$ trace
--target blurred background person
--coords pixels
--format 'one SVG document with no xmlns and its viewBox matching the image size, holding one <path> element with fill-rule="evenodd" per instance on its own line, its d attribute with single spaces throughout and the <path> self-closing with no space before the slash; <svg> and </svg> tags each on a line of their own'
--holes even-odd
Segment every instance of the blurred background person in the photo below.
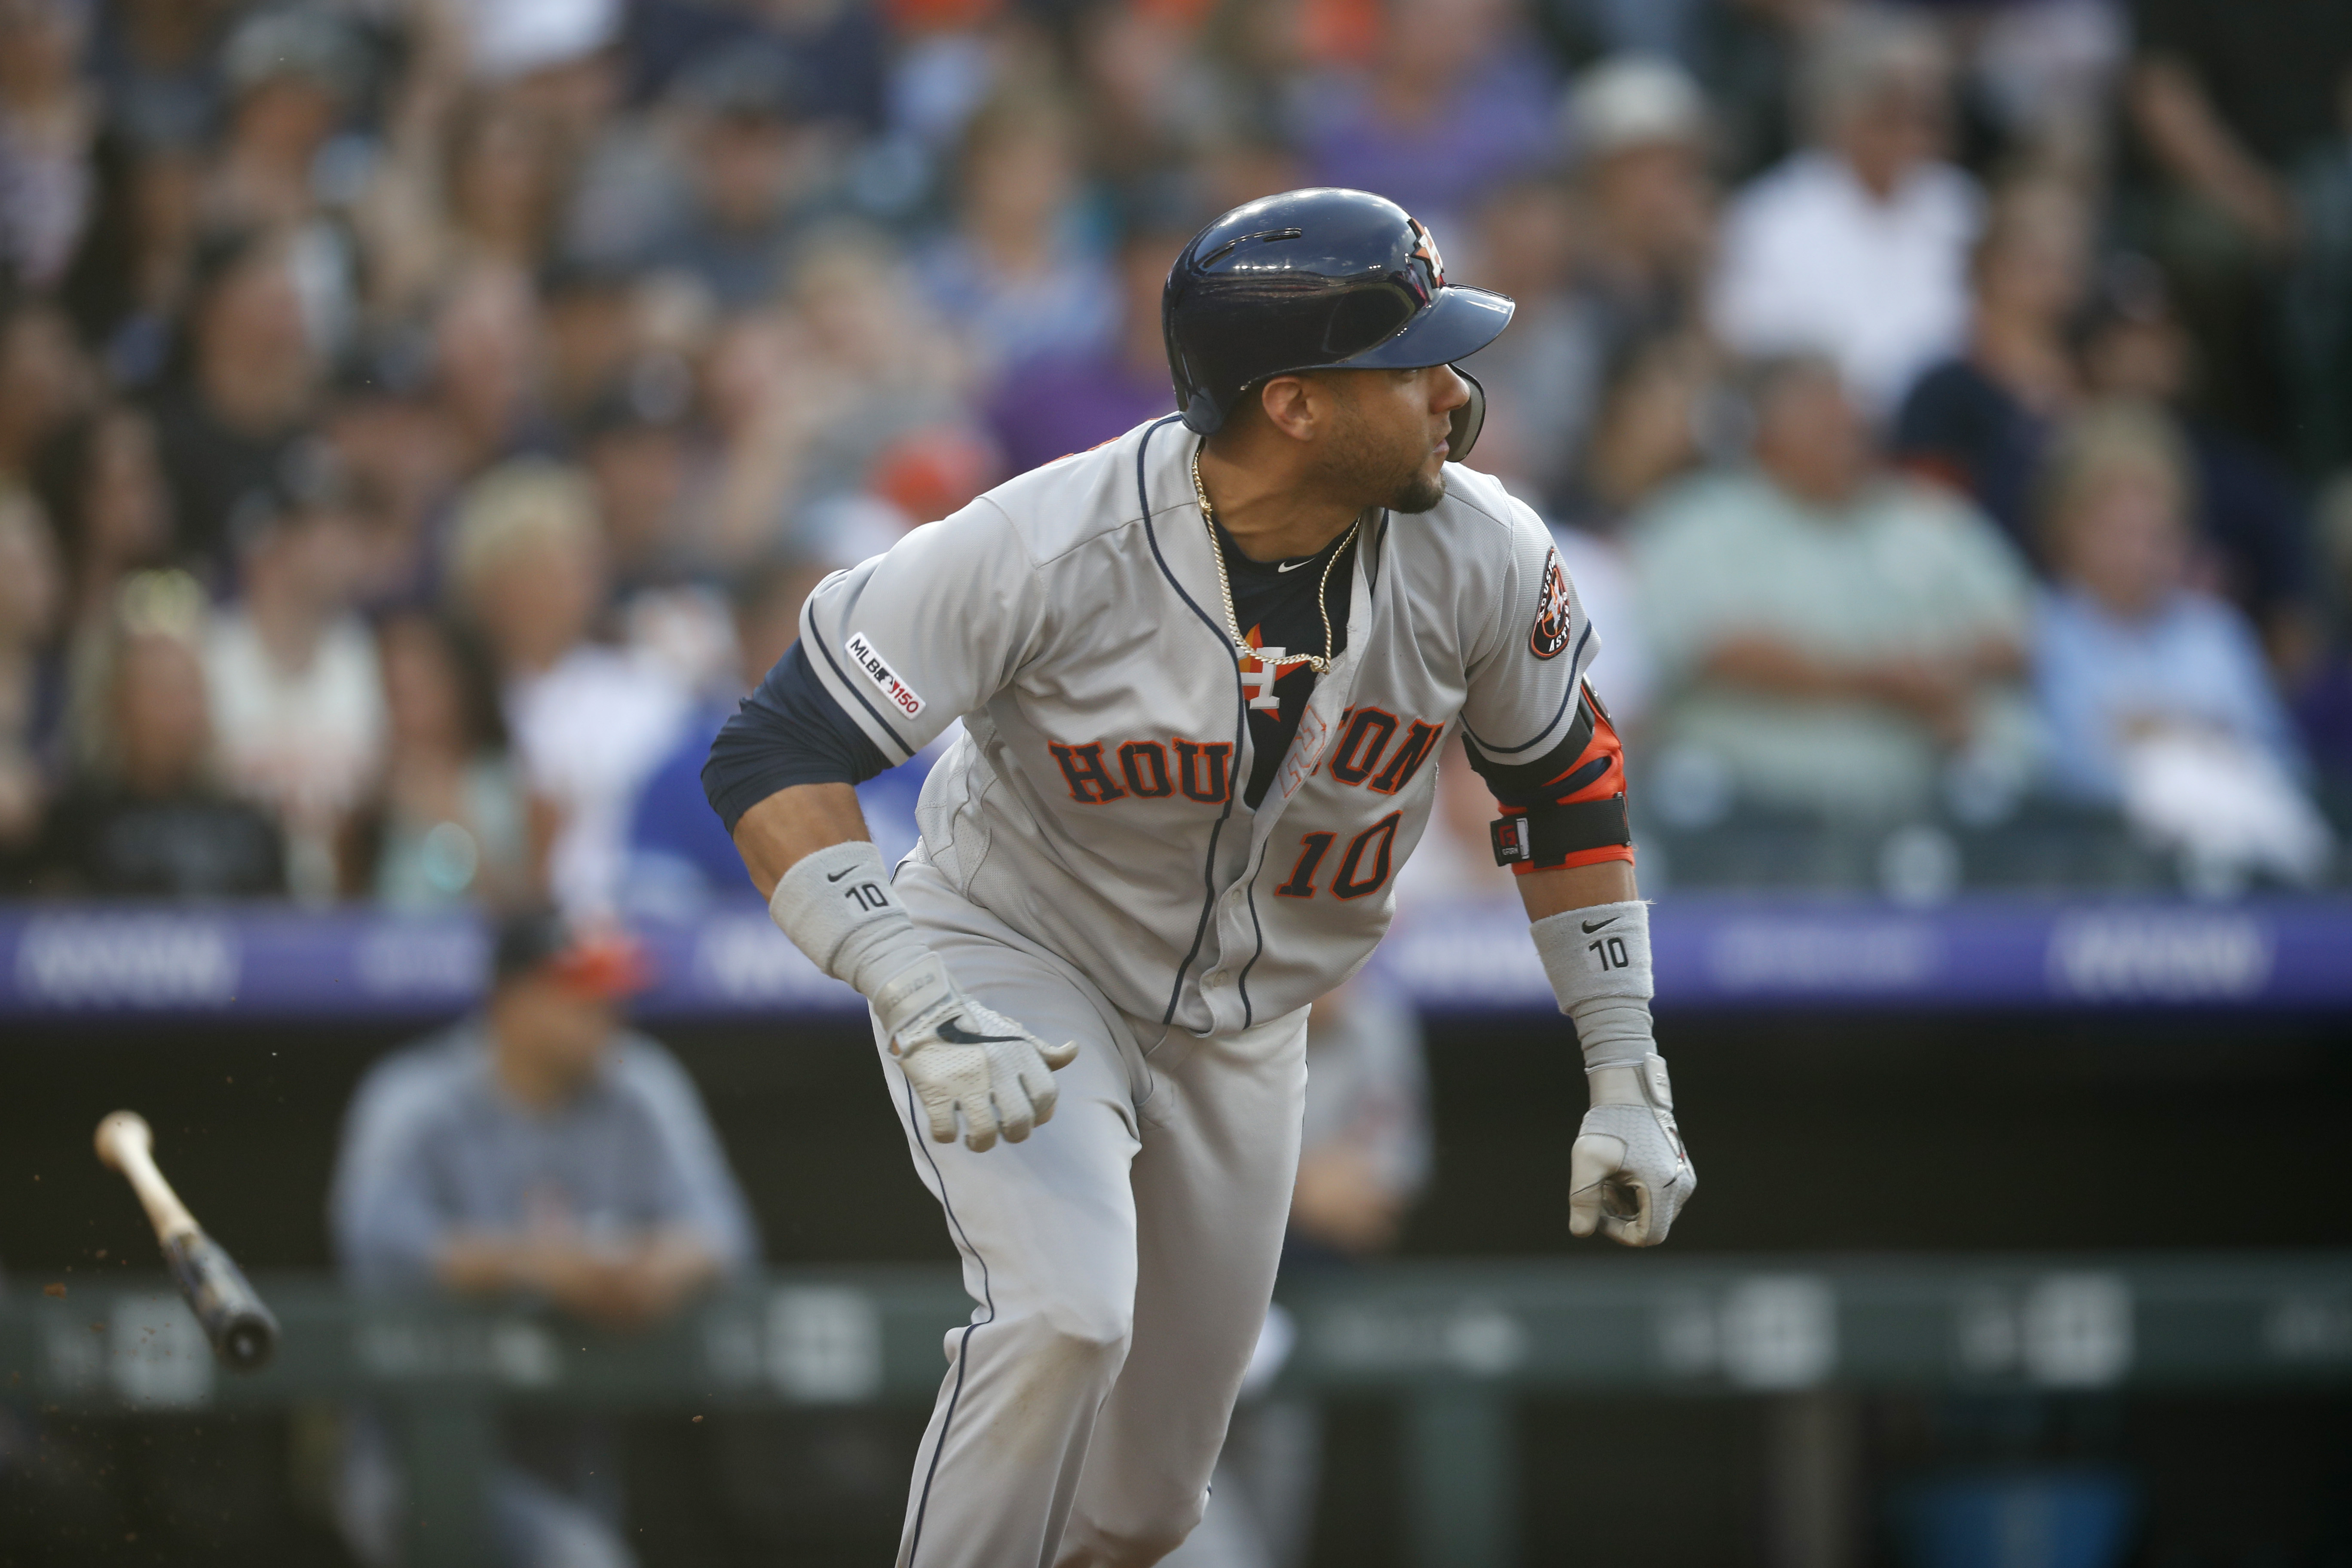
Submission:
<svg viewBox="0 0 2352 1568">
<path fill-rule="evenodd" d="M 1464 363 L 1486 390 L 1488 417 L 1479 437 L 1479 461 L 1531 503 L 1555 510 L 1579 457 L 1585 447 L 1603 345 L 1595 314 L 1573 290 L 1575 215 L 1568 193 L 1548 180 L 1501 187 L 1479 211 L 1476 233 L 1479 252 L 1496 258 L 1477 274 L 1517 302 L 1511 331 Z"/>
<path fill-rule="evenodd" d="M 161 564 L 169 556 L 173 535 L 169 497 L 161 470 L 152 421 L 129 403 L 101 405 L 60 430 L 41 450 L 31 479 L 58 541 L 65 579 L 65 616 L 68 637 L 103 637 L 120 580 L 131 571 Z"/>
<path fill-rule="evenodd" d="M 211 899 L 282 896 L 288 891 L 285 843 L 276 820 L 268 812 L 221 789 L 214 772 L 215 730 L 205 678 L 206 614 L 203 589 L 184 573 L 147 573 L 124 581 L 103 663 L 100 700 L 86 717 L 79 765 L 48 816 L 35 878 L 37 890 L 106 897 Z"/>
<path fill-rule="evenodd" d="M 2294 449 L 2279 334 L 2277 290 L 2283 266 L 2302 242 L 2304 224 L 2291 180 L 2300 163 L 2339 144 L 2346 132 L 2345 94 L 2352 63 L 2352 17 L 2342 7 L 2297 0 L 2252 0 L 2245 5 L 2209 5 L 2188 0 L 2139 0 L 2132 6 L 2133 54 L 2121 99 L 2135 158 L 2123 166 L 2122 211 L 2133 240 L 2160 259 L 2179 297 L 2180 318 L 2196 345 L 2202 373 L 2194 405 L 2199 415 L 2283 455 Z"/>
<path fill-rule="evenodd" d="M 826 129 L 810 115 L 811 91 L 796 64 L 782 47 L 755 41 L 730 46 L 691 64 L 669 88 L 684 145 L 678 171 L 686 198 L 646 242 L 638 264 L 688 276 L 724 313 L 755 307 L 771 298 L 782 281 L 792 242 L 824 208 L 831 147 Z"/>
<path fill-rule="evenodd" d="M 238 19 L 223 46 L 219 58 L 226 102 L 200 200 L 203 221 L 215 230 L 271 230 L 289 235 L 317 283 L 326 281 L 328 268 L 346 287 L 348 257 L 332 225 L 316 224 L 323 203 L 321 151 L 342 125 L 345 109 L 363 89 L 366 66 L 362 44 L 344 16 L 324 7 L 257 7 Z"/>
<path fill-rule="evenodd" d="M 446 138 L 446 201 L 456 265 L 475 259 L 530 273 L 545 262 L 562 193 L 563 158 L 547 118 L 511 96 L 484 90 L 461 100 Z"/>
<path fill-rule="evenodd" d="M 434 595 L 452 500 L 465 472 L 457 437 L 435 402 L 419 388 L 346 387 L 326 414 L 320 434 L 333 462 L 346 478 L 349 508 L 360 532 L 363 560 L 358 601 L 371 612 Z"/>
<path fill-rule="evenodd" d="M 803 74 L 811 106 L 827 117 L 867 132 L 878 128 L 885 119 L 887 68 L 894 42 L 889 21 L 871 7 L 844 4 L 707 5 L 696 0 L 645 0 L 629 9 L 621 51 L 630 73 L 628 92 L 637 100 L 659 94 L 679 70 L 730 48 L 778 50 Z"/>
<path fill-rule="evenodd" d="M 1627 522 L 1658 490 L 1707 461 L 1707 444 L 1723 400 L 1718 357 L 1706 340 L 1685 332 L 1629 341 L 1602 370 L 1591 432 L 1559 506 L 1559 519 L 1581 537 L 1622 542 Z"/>
<path fill-rule="evenodd" d="M 1372 13 L 1376 38 L 1369 70 L 1334 70 L 1307 79 L 1295 112 L 1302 183 L 1370 189 L 1390 196 L 1438 233 L 1464 234 L 1468 216 L 1491 189 L 1541 167 L 1554 142 L 1550 94 L 1518 15 L 1503 0 L 1399 0 Z"/>
<path fill-rule="evenodd" d="M 337 474 L 318 447 L 289 457 L 287 479 L 247 496 L 230 519 L 236 597 L 212 617 L 205 652 L 207 694 L 218 733 L 216 754 L 223 782 L 273 812 L 287 836 L 290 890 L 308 903 L 330 901 L 340 889 L 335 845 L 382 762 L 386 736 L 375 640 L 351 605 L 362 564 L 359 538 Z"/>
<path fill-rule="evenodd" d="M 243 497 L 271 485 L 311 419 L 322 373 L 287 241 L 268 231 L 251 228 L 208 240 L 196 260 L 181 351 L 150 405 L 164 476 L 171 491 L 176 545 L 202 574 L 217 581 L 229 568 L 229 518 Z"/>
<path fill-rule="evenodd" d="M 494 469 L 466 492 L 450 540 L 449 585 L 453 605 L 490 651 L 499 680 L 517 762 L 527 788 L 548 803 L 556 818 L 548 858 L 549 888 L 559 904 L 574 912 L 610 911 L 619 902 L 627 814 L 638 788 L 675 742 L 689 714 L 689 693 L 667 666 L 641 650 L 593 640 L 606 593 L 606 557 L 593 487 L 577 469 L 530 458 Z"/>
<path fill-rule="evenodd" d="M 631 366 L 646 353 L 646 318 L 649 300 L 669 291 L 619 261 L 568 257 L 549 266 L 538 279 L 542 329 L 541 363 L 543 393 L 550 414 L 563 426 L 572 429 L 599 400 L 625 380 Z"/>
<path fill-rule="evenodd" d="M 1659 667 L 1657 744 L 1698 753 L 1724 771 L 1744 802 L 1872 822 L 1898 818 L 1931 806 L 1945 762 L 1968 750 L 2005 757 L 2018 773 L 2031 763 L 2019 687 L 2025 671 L 2030 606 L 2026 571 L 1995 529 L 1972 510 L 1879 466 L 1866 424 L 1832 361 L 1802 357 L 1766 363 L 1752 377 L 1753 467 L 1697 478 L 1664 494 L 1634 525 L 1631 542 L 1643 625 Z"/>
<path fill-rule="evenodd" d="M 1706 328 L 1706 289 L 1716 255 L 1719 195 L 1711 156 L 1713 132 L 1707 103 L 1688 74 L 1670 59 L 1632 54 L 1605 59 L 1573 80 L 1567 102 L 1567 125 L 1576 201 L 1574 288 L 1592 319 L 1601 361 L 1612 360 L 1650 338 L 1700 332 Z"/>
<path fill-rule="evenodd" d="M 1836 361 L 1858 405 L 1873 419 L 1885 419 L 1919 372 L 1961 345 L 1968 318 L 1965 262 L 1979 226 L 1980 200 L 1974 180 L 1944 159 L 1950 114 L 1949 58 L 1932 20 L 1909 9 L 1856 6 L 1822 24 L 1808 47 L 1803 79 L 1805 117 L 1813 142 L 1738 192 L 1727 207 L 1712 302 L 1712 322 L 1727 345 L 1747 355 L 1819 352 Z"/>
<path fill-rule="evenodd" d="M 1723 0 L 1688 7 L 1679 54 L 1701 83 L 1717 128 L 1718 155 L 1726 180 L 1743 184 L 1781 162 L 1804 139 L 1807 131 L 1800 100 L 1804 51 L 1815 34 L 1846 9 L 1844 0 Z"/>
<path fill-rule="evenodd" d="M 1688 73 L 1663 56 L 1623 54 L 1606 59 L 1574 80 L 1567 105 L 1578 221 L 1570 301 L 1576 345 L 1564 334 L 1548 360 L 1583 384 L 1569 397 L 1564 382 L 1508 388 L 1511 397 L 1576 418 L 1575 429 L 1561 428 L 1546 486 L 1564 563 L 1605 635 L 1600 681 L 1620 725 L 1638 727 L 1646 713 L 1654 676 L 1623 543 L 1624 523 L 1660 488 L 1698 463 L 1719 371 L 1718 353 L 1706 329 L 1705 288 L 1715 248 L 1717 195 L 1710 170 L 1708 111 Z"/>
<path fill-rule="evenodd" d="M 2187 441 L 2195 478 L 2196 572 L 2206 585 L 2234 601 L 2257 625 L 2273 668 L 2292 682 L 2308 666 L 2317 633 L 2305 503 L 2294 476 L 2262 447 L 2202 414 L 2202 354 L 2177 312 L 2165 274 L 2146 258 L 2126 254 L 2112 258 L 2076 332 L 2085 390 L 2097 397 L 2133 401 L 2166 409 Z"/>
<path fill-rule="evenodd" d="M 40 296 L 20 292 L 5 278 L 0 278 L 0 476 L 21 483 L 29 479 L 36 455 L 43 444 L 86 407 L 94 393 L 89 368 L 65 314 Z"/>
<path fill-rule="evenodd" d="M 329 1206 L 337 1255 L 347 1283 L 363 1295 L 486 1298 L 549 1305 L 608 1331 L 641 1331 L 667 1319 L 698 1293 L 757 1259 L 751 1215 L 689 1078 L 656 1043 L 621 1026 L 615 1004 L 646 982 L 643 954 L 625 938 L 583 934 L 543 910 L 507 916 L 496 930 L 491 994 L 481 1015 L 377 1062 L 354 1095 L 345 1121 Z M 551 1563 L 604 1568 L 636 1561 L 619 1533 L 619 1452 L 610 1427 L 578 1415 L 506 1418 L 501 1467 L 488 1486 L 492 1522 L 503 1561 L 525 1568 Z M 398 1473 L 381 1419 L 365 1414 L 353 1423 L 338 1500 L 338 1521 L 353 1553 L 370 1565 L 399 1563 L 403 1516 Z"/>
<path fill-rule="evenodd" d="M 483 262 L 467 267 L 453 279 L 433 319 L 431 340 L 433 396 L 431 405 L 439 417 L 459 476 L 478 475 L 506 458 L 549 452 L 557 445 L 545 422 L 540 396 L 541 340 L 538 300 L 526 275 L 504 264 Z"/>
<path fill-rule="evenodd" d="M 1119 297 L 1097 227 L 1084 209 L 1076 119 L 1052 92 L 1034 87 L 1008 89 L 975 113 L 964 131 L 958 168 L 956 224 L 929 246 L 919 260 L 919 277 L 940 315 L 965 335 L 983 365 L 997 370 L 1034 355 L 1082 353 L 1109 342 L 1116 328 Z"/>
<path fill-rule="evenodd" d="M 915 271 L 887 236 L 863 226 L 844 226 L 808 236 L 799 250 L 782 310 L 730 322 L 714 347 L 707 379 L 724 444 L 717 486 L 714 532 L 721 560 L 747 563 L 777 551 L 857 559 L 878 552 L 910 524 L 944 515 L 991 482 L 996 458 L 966 478 L 970 488 L 929 518 L 872 504 L 879 463 L 897 442 L 929 432 L 968 432 L 976 424 L 966 401 L 975 380 L 973 363 L 919 288 Z"/>
<path fill-rule="evenodd" d="M 1234 102 L 1204 50 L 1196 47 L 1202 30 L 1215 27 L 1218 18 L 1176 7 L 1102 4 L 1087 9 L 1076 20 L 1068 51 L 1088 163 L 1099 180 L 1130 193 L 1208 158 L 1212 148 L 1229 140 L 1249 112 Z"/>
<path fill-rule="evenodd" d="M 2037 616 L 2034 682 L 2052 743 L 2050 781 L 2067 795 L 2123 810 L 2143 830 L 2210 863 L 2307 883 L 2326 869 L 2330 835 L 2301 792 L 2306 767 L 2285 708 L 2270 681 L 2253 630 L 2231 605 L 2189 585 L 2190 467 L 2181 440 L 2158 412 L 2112 404 L 2084 413 L 2053 454 L 2045 506 L 2048 549 L 2059 581 Z"/>
<path fill-rule="evenodd" d="M 200 226 L 198 144 L 192 136 L 158 143 L 145 140 L 130 125 L 137 117 L 117 99 L 90 151 L 92 205 L 73 257 L 54 286 L 54 298 L 68 315 L 89 355 L 119 392 L 147 387 L 162 370 L 184 294 Z"/>
<path fill-rule="evenodd" d="M 709 572 L 718 564 L 692 486 L 694 457 L 691 425 L 692 374 L 673 356 L 649 356 L 622 369 L 603 394 L 575 422 L 573 445 L 583 468 L 594 484 L 616 602 L 668 588 Z"/>
<path fill-rule="evenodd" d="M 108 111 L 142 144 L 153 146 L 205 136 L 218 108 L 217 55 L 226 7 L 214 0 L 182 5 L 175 0 L 129 0 L 128 4 L 106 8 L 96 19 L 87 67 L 105 93 Z"/>
<path fill-rule="evenodd" d="M 0 269 L 29 286 L 44 287 L 55 282 L 66 269 L 96 201 L 89 155 L 99 126 L 100 100 L 77 70 L 88 36 L 89 12 L 65 0 L 9 0 L 0 6 Z"/>
<path fill-rule="evenodd" d="M 343 886 L 396 909 L 423 910 L 477 904 L 495 909 L 522 907 L 544 897 L 543 861 L 553 825 L 552 813 L 530 798 L 511 754 L 496 673 L 478 635 L 429 612 L 411 611 L 387 617 L 376 633 L 385 726 L 386 767 L 374 795 L 354 813 L 341 847 Z"/>
<path fill-rule="evenodd" d="M 0 485 L 0 889 L 15 889 L 37 835 L 60 762 L 58 746 L 63 716 L 63 679 L 51 643 L 64 599 L 61 575 L 47 523 L 36 501 L 24 490 Z"/>
<path fill-rule="evenodd" d="M 2090 279 L 2091 219 L 2076 192 L 2053 181 L 2012 183 L 1996 194 L 1969 263 L 1973 308 L 1965 352 L 1929 368 L 1909 389 L 1897 413 L 1892 440 L 1895 458 L 1908 471 L 1952 486 L 1996 522 L 2028 559 L 2039 558 L 2032 523 L 2032 488 L 2054 425 L 2071 412 L 2083 393 L 2071 337 Z"/>
<path fill-rule="evenodd" d="M 984 403 L 985 416 L 1008 473 L 1020 473 L 1119 435 L 1150 418 L 1174 411 L 1160 315 L 1161 292 L 1171 263 L 1199 227 L 1192 212 L 1163 197 L 1130 216 L 1114 258 L 1120 291 L 1118 330 L 1105 341 L 1082 350 L 1034 355 L 998 376 Z"/>
</svg>

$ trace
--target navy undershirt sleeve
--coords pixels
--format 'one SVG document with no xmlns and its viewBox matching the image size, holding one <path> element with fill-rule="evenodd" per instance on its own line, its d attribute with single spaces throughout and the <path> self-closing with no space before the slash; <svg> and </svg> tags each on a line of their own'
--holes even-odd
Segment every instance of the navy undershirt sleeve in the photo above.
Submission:
<svg viewBox="0 0 2352 1568">
<path fill-rule="evenodd" d="M 793 785 L 819 783 L 860 784 L 885 772 L 893 764 L 821 687 L 797 641 L 720 729 L 701 773 L 706 795 L 731 835 L 743 812 L 767 796 Z"/>
</svg>

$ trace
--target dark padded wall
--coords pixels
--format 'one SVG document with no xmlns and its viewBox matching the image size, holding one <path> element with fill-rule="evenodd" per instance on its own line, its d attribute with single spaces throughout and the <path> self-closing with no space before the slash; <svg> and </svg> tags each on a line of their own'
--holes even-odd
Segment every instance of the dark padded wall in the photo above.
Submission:
<svg viewBox="0 0 2352 1568">
<path fill-rule="evenodd" d="M 2352 1025 L 2337 1020 L 2160 1015 L 2083 1017 L 1672 1016 L 1661 1025 L 1704 1187 L 1671 1243 L 1680 1250 L 2053 1248 L 2351 1245 Z M 0 1067 L 0 1261 L 15 1276 L 123 1261 L 150 1268 L 152 1247 L 126 1189 L 92 1157 L 89 1137 L 100 1115 L 128 1104 L 156 1124 L 160 1159 L 202 1219 L 251 1268 L 321 1267 L 328 1259 L 322 1205 L 341 1112 L 360 1072 L 408 1032 L 334 1026 L 215 1033 L 188 1027 L 12 1030 Z M 771 1262 L 948 1259 L 937 1209 L 915 1181 L 866 1037 L 847 1028 L 771 1026 L 661 1030 L 698 1079 L 759 1216 Z M 1430 1032 L 1438 1156 L 1434 1187 L 1406 1232 L 1406 1251 L 1422 1256 L 1530 1256 L 1566 1249 L 1564 1156 L 1575 1125 L 1547 1096 L 1576 1094 L 1573 1046 L 1563 1026 L 1438 1024 Z M 2245 1157 L 2236 1168 L 2190 1166 L 2200 1145 Z"/>
</svg>

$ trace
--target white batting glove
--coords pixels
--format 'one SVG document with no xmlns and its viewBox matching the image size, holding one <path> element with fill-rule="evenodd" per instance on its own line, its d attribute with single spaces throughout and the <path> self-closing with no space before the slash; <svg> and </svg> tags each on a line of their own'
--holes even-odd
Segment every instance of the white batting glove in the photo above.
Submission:
<svg viewBox="0 0 2352 1568">
<path fill-rule="evenodd" d="M 1673 1116 L 1671 1086 L 1664 1060 L 1653 1052 L 1639 1068 L 1620 1065 L 1599 1068 L 1588 1074 L 1593 1098 L 1570 1153 L 1570 1229 L 1578 1237 L 1591 1237 L 1597 1228 L 1612 1239 L 1634 1247 L 1663 1243 L 1677 1213 L 1696 1190 L 1696 1172 Z"/>
<path fill-rule="evenodd" d="M 1649 1003 L 1654 993 L 1646 903 L 1627 900 L 1569 911 L 1533 921 L 1530 932 L 1563 1013 L 1574 1019 L 1587 1070 L 1591 1103 L 1571 1150 L 1570 1221 L 1572 1235 L 1586 1237 L 1598 1230 L 1623 1245 L 1643 1247 L 1660 1244 L 1696 1188 L 1696 1173 L 1675 1123 L 1667 1066 L 1655 1050 Z"/>
<path fill-rule="evenodd" d="M 960 1111 L 967 1146 L 976 1152 L 992 1149 L 1000 1135 L 1016 1144 L 1053 1116 L 1058 1096 L 1052 1071 L 1066 1066 L 1077 1055 L 1076 1041 L 1053 1047 L 1003 1014 L 979 1005 L 961 992 L 936 954 L 928 953 L 877 987 L 872 1001 L 890 1037 L 890 1047 L 925 1110 L 935 1142 L 954 1142 Z"/>
<path fill-rule="evenodd" d="M 877 850 L 868 841 L 852 840 L 824 847 L 797 861 L 780 879 L 770 900 L 771 918 L 821 969 L 854 986 L 872 1003 L 896 1056 L 926 1110 L 934 1140 L 953 1142 L 961 1112 L 968 1147 L 979 1152 L 992 1148 L 1000 1136 L 1018 1143 L 1052 1116 L 1057 1094 L 1051 1072 L 1076 1058 L 1076 1042 L 1051 1048 L 1018 1023 L 966 997 L 919 933 L 893 890 Z"/>
</svg>

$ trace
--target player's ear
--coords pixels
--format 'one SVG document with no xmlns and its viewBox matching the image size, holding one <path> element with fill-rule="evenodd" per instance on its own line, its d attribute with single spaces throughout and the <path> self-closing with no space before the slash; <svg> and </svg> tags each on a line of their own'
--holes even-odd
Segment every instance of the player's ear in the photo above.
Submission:
<svg viewBox="0 0 2352 1568">
<path fill-rule="evenodd" d="M 1279 431 L 1296 440 L 1310 440 L 1328 417 L 1328 390 L 1315 385 L 1308 376 L 1291 374 L 1270 377 L 1259 389 L 1258 403 L 1267 420 Z"/>
</svg>

